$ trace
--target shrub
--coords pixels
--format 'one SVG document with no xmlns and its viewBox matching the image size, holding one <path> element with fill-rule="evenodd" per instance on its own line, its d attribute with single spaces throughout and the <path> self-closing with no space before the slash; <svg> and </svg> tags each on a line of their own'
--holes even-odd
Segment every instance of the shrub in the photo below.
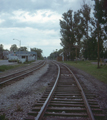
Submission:
<svg viewBox="0 0 107 120">
<path fill-rule="evenodd" d="M 3 112 L 3 115 L 0 115 L 0 120 L 10 120 L 5 117 L 6 116 Z"/>
</svg>

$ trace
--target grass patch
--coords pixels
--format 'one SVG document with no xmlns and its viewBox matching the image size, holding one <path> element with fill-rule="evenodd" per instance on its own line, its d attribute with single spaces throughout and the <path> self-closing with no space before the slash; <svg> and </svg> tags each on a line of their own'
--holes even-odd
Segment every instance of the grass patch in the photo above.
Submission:
<svg viewBox="0 0 107 120">
<path fill-rule="evenodd" d="M 29 64 L 33 62 L 35 62 L 35 60 L 31 61 L 27 61 L 23 63 L 25 64 Z"/>
<path fill-rule="evenodd" d="M 0 67 L 0 71 L 3 72 L 6 70 L 12 69 L 16 67 L 18 67 L 18 65 L 1 65 Z"/>
<path fill-rule="evenodd" d="M 22 107 L 17 104 L 16 110 L 14 111 L 19 112 L 23 111 L 23 109 L 21 108 Z"/>
<path fill-rule="evenodd" d="M 45 91 L 46 87 L 47 86 L 42 86 L 40 90 L 40 92 L 44 93 L 43 92 Z"/>
<path fill-rule="evenodd" d="M 66 63 L 70 65 L 80 69 L 88 73 L 101 81 L 105 83 L 107 83 L 107 65 L 100 66 L 99 70 L 97 67 L 97 65 L 90 63 L 93 61 L 78 61 L 77 63 L 73 61 L 66 61 L 63 63 Z"/>
<path fill-rule="evenodd" d="M 6 118 L 6 116 L 3 112 L 3 115 L 0 115 L 0 120 L 8 120 L 10 119 Z"/>
<path fill-rule="evenodd" d="M 26 65 L 26 64 L 30 64 L 35 61 L 27 61 L 29 62 L 20 63 L 17 65 L 1 65 L 0 68 L 0 72 L 3 72 L 7 70 L 15 68 Z"/>
<path fill-rule="evenodd" d="M 24 66 L 26 64 L 20 64 L 16 65 L 1 65 L 0 68 L 0 72 L 3 72 L 7 70 L 17 68 L 21 66 Z"/>
<path fill-rule="evenodd" d="M 8 62 L 18 62 L 18 60 L 8 60 Z"/>
</svg>

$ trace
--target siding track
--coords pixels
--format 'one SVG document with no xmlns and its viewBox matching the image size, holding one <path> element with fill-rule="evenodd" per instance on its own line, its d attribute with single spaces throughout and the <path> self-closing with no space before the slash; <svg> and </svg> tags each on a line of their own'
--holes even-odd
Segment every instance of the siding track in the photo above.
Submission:
<svg viewBox="0 0 107 120">
<path fill-rule="evenodd" d="M 4 87 L 6 85 L 8 85 L 6 84 L 11 82 L 9 81 L 14 81 L 19 80 L 31 74 L 35 71 L 39 69 L 45 65 L 46 64 L 45 61 L 40 61 L 39 63 L 33 64 L 33 67 L 32 65 L 24 69 L 22 69 L 18 71 L 8 75 L 6 75 L 2 77 L 0 77 L 0 87 Z"/>
<path fill-rule="evenodd" d="M 58 74 L 54 83 L 54 80 L 49 86 L 42 97 L 33 107 L 32 111 L 28 113 L 28 117 L 24 119 L 27 120 L 105 120 L 105 118 L 103 114 L 101 109 L 99 107 L 96 100 L 95 101 L 95 96 L 91 93 L 86 88 L 82 88 L 79 82 L 75 76 L 70 69 L 66 66 L 58 63 L 53 63 L 57 65 L 58 69 Z"/>
</svg>

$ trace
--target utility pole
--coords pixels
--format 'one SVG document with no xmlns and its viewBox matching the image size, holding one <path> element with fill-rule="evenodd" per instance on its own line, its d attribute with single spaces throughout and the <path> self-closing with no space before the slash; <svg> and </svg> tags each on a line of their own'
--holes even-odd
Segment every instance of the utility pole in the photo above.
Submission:
<svg viewBox="0 0 107 120">
<path fill-rule="evenodd" d="M 98 68 L 100 68 L 99 65 L 100 56 L 99 51 L 99 21 L 97 22 L 98 32 Z"/>
<path fill-rule="evenodd" d="M 76 64 L 77 62 L 77 47 L 79 50 L 80 46 L 78 45 L 74 45 L 73 48 L 76 48 Z"/>
</svg>

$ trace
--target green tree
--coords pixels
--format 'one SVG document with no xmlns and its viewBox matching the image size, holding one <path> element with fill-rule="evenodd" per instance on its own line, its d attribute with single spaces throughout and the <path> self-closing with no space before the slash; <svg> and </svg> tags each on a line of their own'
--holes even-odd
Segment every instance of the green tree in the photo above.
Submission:
<svg viewBox="0 0 107 120">
<path fill-rule="evenodd" d="M 103 39 L 104 41 L 107 37 L 107 35 L 106 36 L 105 31 L 107 33 L 107 6 L 104 5 L 107 5 L 107 1 L 105 0 L 95 0 L 95 4 L 94 8 L 95 12 L 94 10 L 94 15 L 96 19 L 96 28 L 97 32 L 98 46 L 98 67 L 99 69 L 99 64 L 100 54 L 102 53 L 103 45 Z M 102 48 L 101 45 L 100 44 L 102 44 Z"/>
<path fill-rule="evenodd" d="M 74 11 L 70 10 L 68 12 L 63 14 L 62 17 L 64 19 L 60 20 L 60 24 L 61 30 L 60 28 L 61 38 L 61 45 L 62 45 L 64 49 L 64 53 L 66 54 L 66 58 L 71 59 L 71 58 L 74 59 L 75 57 L 79 57 L 80 56 L 81 42 L 84 34 L 85 36 L 86 32 L 85 27 L 87 30 L 86 26 L 88 26 L 88 21 L 89 17 L 88 19 L 86 15 L 87 21 L 84 19 L 83 18 L 85 15 L 86 14 L 82 12 L 87 12 L 84 10 L 79 10 L 73 14 L 73 12 Z M 89 12 L 87 14 L 91 11 L 88 10 Z M 87 7 L 85 9 L 87 10 Z"/>
<path fill-rule="evenodd" d="M 91 13 L 91 7 L 87 4 L 84 2 L 84 5 L 83 3 L 81 10 L 80 8 L 82 19 L 81 17 L 82 22 L 82 26 L 83 30 L 82 28 L 83 32 L 82 31 L 83 35 L 83 43 L 82 41 L 83 45 L 82 44 L 83 48 L 83 52 L 84 50 L 83 54 L 84 58 L 88 59 L 90 55 L 90 50 L 87 48 L 91 48 L 91 46 L 88 46 L 92 44 L 87 44 L 92 42 L 93 38 L 92 37 L 92 41 L 91 38 L 92 26 L 91 28 L 93 21 L 94 23 L 93 18 L 92 19 L 90 15 Z M 91 41 L 89 42 L 90 39 Z M 90 36 L 89 34 L 90 32 Z"/>
<path fill-rule="evenodd" d="M 89 60 L 94 60 L 95 59 L 96 61 L 97 55 L 97 39 L 96 41 L 95 37 L 92 37 L 90 38 L 86 41 L 84 41 L 83 45 L 87 47 L 83 47 L 86 48 L 82 50 L 83 52 L 83 54 L 85 58 L 89 58 Z M 87 53 L 88 50 L 88 55 Z"/>
<path fill-rule="evenodd" d="M 4 49 L 2 44 L 0 44 L 0 51 L 1 53 Z"/>
<path fill-rule="evenodd" d="M 62 20 L 60 20 L 60 27 L 61 27 L 60 31 L 61 35 L 61 40 L 60 38 L 61 42 L 62 47 L 63 45 L 64 51 L 66 54 L 66 56 L 70 56 L 71 59 L 71 57 L 74 58 L 75 56 L 75 48 L 73 48 L 74 44 L 76 43 L 74 31 L 73 22 L 73 17 L 72 13 L 73 11 L 72 10 L 68 10 L 68 12 L 67 13 L 63 13 L 62 16 Z"/>
<path fill-rule="evenodd" d="M 40 49 L 36 48 L 31 48 L 31 51 L 33 51 L 37 53 L 37 58 L 39 59 L 43 59 L 42 52 L 44 52 Z"/>
<path fill-rule="evenodd" d="M 27 51 L 27 47 L 21 47 L 17 50 L 23 51 Z"/>
<path fill-rule="evenodd" d="M 81 21 L 82 19 L 83 31 L 84 35 L 87 39 L 88 41 L 89 33 L 89 29 L 90 27 L 89 26 L 91 18 L 90 16 L 91 10 L 90 6 L 84 3 L 81 9 L 80 9 L 82 17 Z"/>
<path fill-rule="evenodd" d="M 75 56 L 79 57 L 81 52 L 82 54 L 83 52 L 83 56 L 87 59 L 87 58 L 92 59 L 96 59 L 97 57 L 96 55 L 98 54 L 98 67 L 99 65 L 99 60 L 100 56 L 103 57 L 105 50 L 103 44 L 104 40 L 106 40 L 107 38 L 107 7 L 105 7 L 105 3 L 107 6 L 107 4 L 106 0 L 95 0 L 95 10 L 94 14 L 95 18 L 91 17 L 91 7 L 87 4 L 84 3 L 81 9 L 73 13 L 73 11 L 72 10 L 68 10 L 68 11 L 62 14 L 62 18 L 60 21 L 60 27 L 61 39 L 60 37 L 62 48 L 63 46 L 63 50 L 66 55 L 66 56 L 68 59 L 75 58 Z M 98 49 L 97 51 L 97 47 L 98 45 Z M 77 45 L 78 47 L 78 48 L 76 47 Z M 54 54 L 53 52 L 52 56 Z"/>
<path fill-rule="evenodd" d="M 60 53 L 64 52 L 63 49 L 59 49 L 58 51 L 57 48 L 55 52 L 54 50 L 48 57 L 48 59 L 57 59 L 57 58 L 60 54 Z"/>
<path fill-rule="evenodd" d="M 13 44 L 12 46 L 11 44 L 10 51 L 16 52 L 18 49 L 18 48 L 16 44 Z"/>
<path fill-rule="evenodd" d="M 73 47 L 74 48 L 75 48 L 76 57 L 80 57 L 80 50 L 82 46 L 81 45 L 81 41 L 83 37 L 84 33 L 84 29 L 83 18 L 81 16 L 81 10 L 76 11 L 78 12 L 74 12 L 74 18 L 73 22 L 74 32 L 75 39 L 75 43 Z"/>
</svg>

